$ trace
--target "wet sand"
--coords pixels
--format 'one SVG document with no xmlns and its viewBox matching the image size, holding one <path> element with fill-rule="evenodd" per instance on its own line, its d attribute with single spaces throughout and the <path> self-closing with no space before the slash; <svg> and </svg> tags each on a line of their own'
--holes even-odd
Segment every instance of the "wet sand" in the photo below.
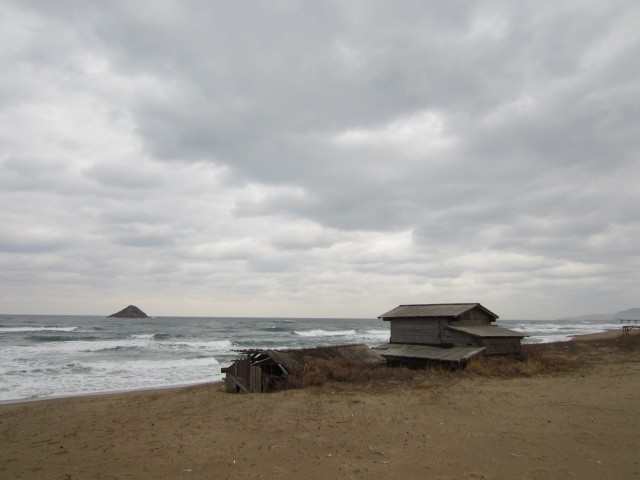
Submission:
<svg viewBox="0 0 640 480">
<path fill-rule="evenodd" d="M 640 479 L 640 331 L 624 336 L 617 332 L 577 337 L 570 342 L 526 347 L 547 356 L 571 360 L 577 366 L 573 371 L 516 378 L 482 377 L 469 372 L 422 373 L 411 383 L 395 385 L 355 386 L 340 384 L 268 394 L 227 395 L 220 384 L 191 387 L 25 402 L 0 405 L 0 479 L 257 479 L 262 478 L 329 479 L 567 479 Z"/>
</svg>

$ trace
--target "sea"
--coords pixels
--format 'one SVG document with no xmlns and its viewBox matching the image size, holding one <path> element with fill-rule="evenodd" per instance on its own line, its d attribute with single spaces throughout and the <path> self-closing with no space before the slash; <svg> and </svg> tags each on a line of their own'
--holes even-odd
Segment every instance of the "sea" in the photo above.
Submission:
<svg viewBox="0 0 640 480">
<path fill-rule="evenodd" d="M 95 316 L 0 315 L 0 402 L 189 385 L 218 381 L 224 378 L 220 370 L 242 355 L 236 350 L 299 348 L 359 343 L 374 346 L 389 341 L 389 324 L 378 319 L 297 318 L 158 317 L 139 319 L 108 318 Z M 526 334 L 525 343 L 543 343 L 569 340 L 571 336 L 621 328 L 617 321 L 561 320 L 499 320 L 497 324 Z"/>
</svg>

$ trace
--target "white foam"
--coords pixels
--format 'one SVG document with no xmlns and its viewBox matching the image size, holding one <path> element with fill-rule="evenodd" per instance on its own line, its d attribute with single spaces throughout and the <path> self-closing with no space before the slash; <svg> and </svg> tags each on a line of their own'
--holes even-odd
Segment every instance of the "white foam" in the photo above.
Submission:
<svg viewBox="0 0 640 480">
<path fill-rule="evenodd" d="M 0 333 L 10 333 L 33 332 L 44 332 L 48 331 L 55 332 L 70 332 L 79 330 L 80 327 L 0 327 Z"/>
<path fill-rule="evenodd" d="M 206 342 L 198 341 L 178 341 L 174 340 L 171 345 L 180 346 L 185 346 L 191 348 L 199 349 L 222 350 L 227 350 L 231 348 L 233 344 L 232 341 L 228 340 L 204 341 Z"/>
<path fill-rule="evenodd" d="M 385 330 L 369 330 L 365 332 L 358 335 L 358 337 L 363 339 L 366 341 L 373 341 L 388 340 L 390 335 L 389 329 Z"/>
<path fill-rule="evenodd" d="M 138 360 L 126 359 L 104 361 L 93 357 L 54 364 L 44 361 L 40 362 L 32 360 L 28 366 L 18 361 L 10 365 L 3 365 L 3 381 L 0 390 L 0 400 L 10 400 L 113 391 L 119 391 L 155 387 L 201 383 L 220 380 L 222 376 L 218 367 L 219 363 L 215 357 L 206 357 L 159 359 L 155 360 L 143 359 Z"/>
<path fill-rule="evenodd" d="M 355 330 L 330 331 L 319 329 L 313 329 L 315 330 L 301 331 L 294 331 L 295 334 L 304 337 L 315 337 L 338 336 L 351 336 L 356 334 Z"/>
<path fill-rule="evenodd" d="M 89 369 L 94 372 L 103 372 L 108 373 L 117 371 L 121 372 L 125 371 L 140 374 L 147 374 L 151 371 L 177 369 L 201 367 L 209 367 L 220 364 L 215 357 L 196 357 L 194 358 L 165 359 L 149 360 L 130 360 L 104 361 L 98 360 L 87 362 L 82 361 L 71 364 L 74 368 L 80 368 Z"/>
<path fill-rule="evenodd" d="M 502 321 L 498 324 L 527 335 L 523 340 L 524 343 L 547 343 L 569 341 L 573 336 L 594 333 L 598 333 L 619 328 L 621 324 L 614 322 L 600 322 L 590 323 L 568 322 L 529 321 L 529 322 Z"/>
<path fill-rule="evenodd" d="M 132 349 L 156 350 L 160 351 L 185 350 L 191 349 L 211 351 L 219 353 L 229 350 L 232 345 L 231 341 L 225 340 L 202 342 L 191 342 L 185 341 L 177 342 L 169 340 L 159 340 L 138 338 L 130 339 L 100 340 L 88 341 L 88 340 L 45 342 L 41 342 L 35 345 L 6 347 L 5 352 L 11 352 L 11 355 L 17 355 L 21 356 L 35 354 L 69 354 L 115 350 Z"/>
</svg>

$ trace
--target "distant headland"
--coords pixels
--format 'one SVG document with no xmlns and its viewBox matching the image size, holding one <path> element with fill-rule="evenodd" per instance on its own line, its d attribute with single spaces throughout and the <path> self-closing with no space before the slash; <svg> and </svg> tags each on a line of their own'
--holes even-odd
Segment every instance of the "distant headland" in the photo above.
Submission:
<svg viewBox="0 0 640 480">
<path fill-rule="evenodd" d="M 626 310 L 615 312 L 617 313 L 600 314 L 596 314 L 584 315 L 576 317 L 565 317 L 558 320 L 575 320 L 598 321 L 614 321 L 618 319 L 640 319 L 640 307 L 636 307 L 634 308 L 630 308 Z"/>
<path fill-rule="evenodd" d="M 109 317 L 122 318 L 148 318 L 148 315 L 135 305 L 130 305 L 116 313 L 109 315 Z"/>
</svg>

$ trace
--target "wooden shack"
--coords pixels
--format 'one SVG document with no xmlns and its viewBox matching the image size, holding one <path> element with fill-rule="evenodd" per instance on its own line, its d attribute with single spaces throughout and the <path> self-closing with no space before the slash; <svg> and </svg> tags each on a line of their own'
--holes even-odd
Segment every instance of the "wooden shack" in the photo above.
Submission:
<svg viewBox="0 0 640 480">
<path fill-rule="evenodd" d="M 474 350 L 460 350 L 460 360 L 468 359 L 470 354 L 475 355 L 481 353 L 485 355 L 506 354 L 521 354 L 521 340 L 525 335 L 493 324 L 499 316 L 477 303 L 456 303 L 454 304 L 423 304 L 401 305 L 379 316 L 382 320 L 390 322 L 390 343 L 384 346 L 389 351 L 398 351 L 397 344 L 412 345 L 419 345 L 442 348 L 459 348 L 463 347 Z"/>
<path fill-rule="evenodd" d="M 307 349 L 270 350 L 252 349 L 238 350 L 238 352 L 246 354 L 245 358 L 236 361 L 228 367 L 222 369 L 222 373 L 226 373 L 225 380 L 226 392 L 233 393 L 268 392 L 286 384 L 289 375 L 304 368 L 309 361 L 320 358 L 325 359 L 348 360 L 360 363 L 364 366 L 385 363 L 385 359 L 380 354 L 363 344 L 354 344 L 329 347 L 318 347 Z"/>
</svg>

